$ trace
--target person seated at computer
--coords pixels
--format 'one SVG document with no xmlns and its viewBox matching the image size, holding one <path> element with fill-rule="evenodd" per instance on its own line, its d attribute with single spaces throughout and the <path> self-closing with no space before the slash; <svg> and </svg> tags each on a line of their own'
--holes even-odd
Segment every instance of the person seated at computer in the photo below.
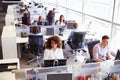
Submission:
<svg viewBox="0 0 120 80">
<path fill-rule="evenodd" d="M 67 42 L 70 47 L 72 47 L 72 46 L 71 42 L 72 38 L 74 32 L 79 32 L 80 30 L 78 28 L 78 23 L 76 22 L 72 24 L 74 25 L 73 26 L 74 28 L 71 32 L 68 38 L 68 41 Z"/>
<path fill-rule="evenodd" d="M 101 62 L 106 60 L 111 59 L 111 57 L 108 44 L 109 42 L 109 37 L 106 35 L 105 34 L 102 38 L 102 41 L 94 46 L 93 49 L 93 59 L 97 62 Z"/>
<path fill-rule="evenodd" d="M 35 26 L 36 27 L 33 27 L 31 32 L 30 35 L 42 35 L 42 33 L 40 31 L 39 27 Z M 46 40 L 45 38 L 44 38 L 42 39 L 41 40 L 42 44 L 43 42 L 43 48 Z"/>
<path fill-rule="evenodd" d="M 43 16 L 39 16 L 38 20 L 37 25 L 42 25 L 42 21 L 43 23 L 42 19 L 43 20 L 42 17 Z"/>
<path fill-rule="evenodd" d="M 52 37 L 48 38 L 46 43 L 45 48 L 43 59 L 43 60 L 56 59 L 64 59 L 62 47 L 62 42 L 60 38 L 61 37 L 54 35 L 56 36 L 50 36 Z"/>
<path fill-rule="evenodd" d="M 40 31 L 39 27 L 36 26 L 32 27 L 32 29 L 30 35 L 42 35 Z"/>
<path fill-rule="evenodd" d="M 60 15 L 59 20 L 56 20 L 55 24 L 58 25 L 65 25 L 65 22 L 64 15 Z"/>
</svg>

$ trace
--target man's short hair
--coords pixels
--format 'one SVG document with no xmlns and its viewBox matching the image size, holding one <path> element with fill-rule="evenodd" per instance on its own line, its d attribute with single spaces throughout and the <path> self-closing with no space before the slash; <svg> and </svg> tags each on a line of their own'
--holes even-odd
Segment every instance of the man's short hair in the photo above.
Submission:
<svg viewBox="0 0 120 80">
<path fill-rule="evenodd" d="M 102 38 L 102 40 L 107 39 L 108 39 L 110 38 L 106 35 L 105 34 Z"/>
</svg>

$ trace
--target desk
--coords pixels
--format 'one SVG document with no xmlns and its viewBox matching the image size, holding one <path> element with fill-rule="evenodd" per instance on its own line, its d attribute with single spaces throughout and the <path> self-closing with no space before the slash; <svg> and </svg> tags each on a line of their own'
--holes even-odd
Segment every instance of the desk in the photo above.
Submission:
<svg viewBox="0 0 120 80">
<path fill-rule="evenodd" d="M 10 71 L 6 71 L 4 72 L 0 72 L 0 80 L 16 80 L 15 77 L 15 73 L 13 73 Z M 0 60 L 0 64 L 8 64 L 10 67 L 11 63 L 17 63 L 16 67 L 17 65 L 17 69 L 20 69 L 19 60 L 18 58 L 14 58 L 12 59 L 4 59 Z"/>
<path fill-rule="evenodd" d="M 17 36 L 16 38 L 16 42 L 17 44 L 22 43 L 28 43 L 28 37 L 24 37 L 24 38 Z"/>
<path fill-rule="evenodd" d="M 13 73 L 9 71 L 10 72 L 0 72 L 0 80 L 16 80 L 15 77 L 15 73 Z"/>
<path fill-rule="evenodd" d="M 19 36 L 17 36 L 16 39 L 17 46 L 18 58 L 21 58 L 21 54 L 22 52 L 21 47 L 21 43 L 28 43 L 28 37 L 23 38 Z"/>
</svg>

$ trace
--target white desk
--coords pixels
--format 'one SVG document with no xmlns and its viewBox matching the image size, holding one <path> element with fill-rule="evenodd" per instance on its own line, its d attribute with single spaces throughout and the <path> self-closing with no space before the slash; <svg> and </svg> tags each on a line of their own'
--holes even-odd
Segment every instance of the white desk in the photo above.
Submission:
<svg viewBox="0 0 120 80">
<path fill-rule="evenodd" d="M 15 77 L 15 73 L 13 73 L 10 71 L 6 71 L 4 72 L 0 72 L 0 80 L 16 80 Z M 0 64 L 6 64 L 13 63 L 17 63 L 17 69 L 20 69 L 19 59 L 18 58 L 14 58 L 12 59 L 4 59 L 0 60 Z"/>
<path fill-rule="evenodd" d="M 0 64 L 13 63 L 17 63 L 17 69 L 20 69 L 20 65 L 19 60 L 18 58 L 12 58 L 10 59 L 4 59 L 0 60 Z M 0 80 L 1 80 L 1 79 L 0 78 Z"/>
<path fill-rule="evenodd" d="M 19 43 L 28 43 L 28 37 L 23 38 L 18 36 L 17 38 L 16 36 L 16 41 L 17 45 Z"/>
<path fill-rule="evenodd" d="M 9 72 L 0 72 L 0 80 L 16 80 L 15 77 L 15 73 Z"/>
</svg>

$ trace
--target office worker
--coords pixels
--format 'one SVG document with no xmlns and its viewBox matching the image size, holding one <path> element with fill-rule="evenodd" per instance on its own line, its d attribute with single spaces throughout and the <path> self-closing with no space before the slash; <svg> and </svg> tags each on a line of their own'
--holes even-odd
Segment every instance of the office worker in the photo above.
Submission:
<svg viewBox="0 0 120 80">
<path fill-rule="evenodd" d="M 109 42 L 109 37 L 106 35 L 105 34 L 102 38 L 102 41 L 94 46 L 93 49 L 93 57 L 96 62 L 100 62 L 104 61 L 108 59 L 111 59 L 109 48 L 108 44 Z"/>
<path fill-rule="evenodd" d="M 65 25 L 65 22 L 64 15 L 60 15 L 59 20 L 56 20 L 55 24 L 58 25 Z"/>
<path fill-rule="evenodd" d="M 29 25 L 31 24 L 30 19 L 30 13 L 27 7 L 25 5 L 25 8 L 22 19 L 22 24 Z"/>
<path fill-rule="evenodd" d="M 40 31 L 39 27 L 35 26 L 34 28 L 33 26 L 32 33 L 31 31 L 30 35 L 42 35 L 42 33 Z M 46 40 L 46 39 L 42 38 L 43 39 L 40 39 L 41 44 L 42 42 L 43 48 Z"/>
<path fill-rule="evenodd" d="M 43 20 L 42 17 L 43 16 L 39 16 L 38 20 L 37 25 L 42 25 L 42 21 L 43 23 L 42 19 Z"/>
<path fill-rule="evenodd" d="M 51 59 L 64 59 L 62 47 L 62 42 L 59 36 L 50 36 L 52 37 L 48 38 L 46 44 L 43 58 L 44 60 Z"/>
<path fill-rule="evenodd" d="M 40 31 L 39 27 L 35 26 L 32 28 L 32 30 L 30 34 L 30 35 L 34 34 L 33 35 L 35 34 L 38 35 L 42 35 Z"/>
<path fill-rule="evenodd" d="M 52 9 L 54 10 L 49 10 L 48 14 L 47 15 L 46 19 L 48 23 L 48 25 L 53 25 L 55 20 L 54 18 L 55 16 L 55 8 Z"/>
<path fill-rule="evenodd" d="M 76 23 L 73 23 L 73 26 L 74 28 L 71 32 L 68 38 L 68 41 L 67 42 L 70 47 L 72 46 L 71 41 L 72 37 L 74 32 L 79 32 L 80 30 L 78 28 L 78 23 L 74 22 Z"/>
</svg>

